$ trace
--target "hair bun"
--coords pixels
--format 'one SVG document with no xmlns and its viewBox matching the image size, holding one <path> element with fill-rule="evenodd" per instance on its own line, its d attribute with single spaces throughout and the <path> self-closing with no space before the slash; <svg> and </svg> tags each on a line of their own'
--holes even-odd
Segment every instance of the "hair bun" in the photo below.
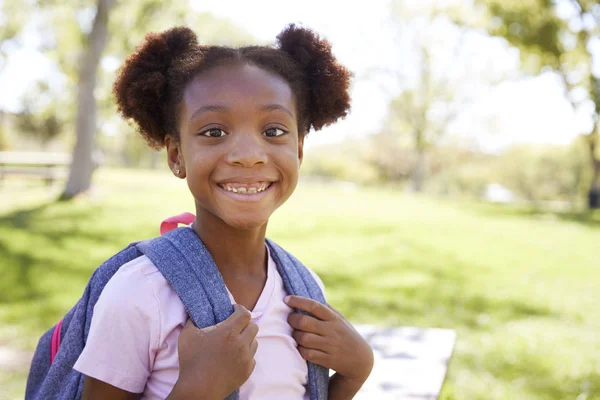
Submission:
<svg viewBox="0 0 600 400">
<path fill-rule="evenodd" d="M 179 61 L 193 49 L 199 49 L 197 38 L 194 32 L 185 27 L 177 27 L 158 33 L 150 33 L 145 36 L 145 40 L 127 59 L 124 64 L 128 67 L 121 69 L 115 82 L 113 88 L 119 112 L 127 119 L 132 119 L 138 126 L 140 132 L 151 146 L 157 148 L 163 145 L 160 138 L 164 138 L 165 131 L 169 129 L 169 121 L 165 121 L 163 108 L 164 100 L 167 94 L 168 71 L 172 64 Z"/>
<path fill-rule="evenodd" d="M 292 23 L 277 36 L 278 47 L 302 66 L 305 72 L 310 90 L 310 123 L 315 130 L 319 130 L 324 126 L 328 125 L 346 116 L 350 108 L 350 96 L 348 92 L 350 84 L 351 72 L 339 63 L 331 52 L 331 44 L 326 40 L 321 38 L 310 29 L 298 27 Z"/>
</svg>

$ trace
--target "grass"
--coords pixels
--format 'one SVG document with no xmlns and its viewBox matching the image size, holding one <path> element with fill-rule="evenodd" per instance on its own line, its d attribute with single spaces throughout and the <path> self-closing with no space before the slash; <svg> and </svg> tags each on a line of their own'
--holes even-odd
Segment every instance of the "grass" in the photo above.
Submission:
<svg viewBox="0 0 600 400">
<path fill-rule="evenodd" d="M 442 399 L 600 399 L 600 214 L 552 214 L 500 206 L 417 197 L 382 189 L 351 190 L 343 187 L 302 184 L 289 202 L 272 217 L 268 234 L 320 274 L 326 286 L 329 301 L 353 322 L 411 326 L 451 328 L 457 330 L 458 340 Z M 23 186 L 9 181 L 0 192 L 0 345 L 31 351 L 39 336 L 75 303 L 95 266 L 130 242 L 157 235 L 159 221 L 168 216 L 193 209 L 185 184 L 161 172 L 100 170 L 96 177 L 96 191 L 92 196 L 69 203 L 52 203 L 57 193 L 43 187 Z M 25 370 L 0 371 L 0 385 L 6 399 L 23 398 Z"/>
</svg>

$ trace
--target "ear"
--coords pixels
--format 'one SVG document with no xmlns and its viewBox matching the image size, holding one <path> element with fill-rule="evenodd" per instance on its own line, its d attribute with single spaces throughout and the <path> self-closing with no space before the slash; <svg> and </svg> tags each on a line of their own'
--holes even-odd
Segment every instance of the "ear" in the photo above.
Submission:
<svg viewBox="0 0 600 400">
<path fill-rule="evenodd" d="M 185 165 L 184 160 L 182 154 L 179 141 L 174 135 L 168 134 L 165 138 L 165 146 L 167 151 L 168 161 L 169 166 L 174 175 L 182 179 L 186 178 Z"/>
<path fill-rule="evenodd" d="M 303 159 L 303 152 L 304 140 L 306 135 L 300 135 L 298 139 L 298 151 L 299 167 L 302 163 Z"/>
</svg>

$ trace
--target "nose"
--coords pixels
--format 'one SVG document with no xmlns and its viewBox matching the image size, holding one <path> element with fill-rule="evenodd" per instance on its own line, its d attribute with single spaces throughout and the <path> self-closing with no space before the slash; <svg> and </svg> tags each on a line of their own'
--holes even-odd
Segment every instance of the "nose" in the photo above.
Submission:
<svg viewBox="0 0 600 400">
<path fill-rule="evenodd" d="M 234 135 L 233 140 L 230 141 L 231 147 L 226 157 L 227 162 L 231 165 L 249 168 L 258 164 L 266 164 L 268 159 L 265 147 L 265 144 L 261 137 L 248 133 L 239 133 Z"/>
</svg>

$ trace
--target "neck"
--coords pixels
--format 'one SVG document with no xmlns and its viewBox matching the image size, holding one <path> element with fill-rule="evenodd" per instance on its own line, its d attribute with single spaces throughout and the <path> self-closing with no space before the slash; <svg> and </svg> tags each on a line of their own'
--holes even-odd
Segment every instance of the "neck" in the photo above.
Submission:
<svg viewBox="0 0 600 400">
<path fill-rule="evenodd" d="M 236 274 L 265 275 L 266 258 L 265 237 L 267 224 L 254 229 L 235 229 L 214 216 L 198 213 L 193 228 L 205 245 L 212 256 L 219 270 L 223 276 Z"/>
</svg>

